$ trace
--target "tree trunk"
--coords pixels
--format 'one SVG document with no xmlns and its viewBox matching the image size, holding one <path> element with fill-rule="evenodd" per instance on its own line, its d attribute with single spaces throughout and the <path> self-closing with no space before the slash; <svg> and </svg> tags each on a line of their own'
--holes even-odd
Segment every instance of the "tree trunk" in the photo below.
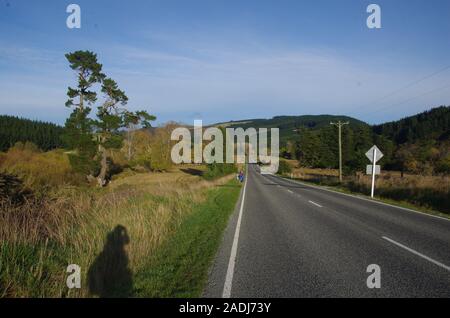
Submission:
<svg viewBox="0 0 450 318">
<path fill-rule="evenodd" d="M 100 150 L 101 152 L 101 168 L 99 176 L 97 177 L 98 183 L 99 186 L 102 187 L 106 185 L 106 180 L 107 168 L 107 159 L 106 148 L 105 150 L 102 146 Z"/>
</svg>

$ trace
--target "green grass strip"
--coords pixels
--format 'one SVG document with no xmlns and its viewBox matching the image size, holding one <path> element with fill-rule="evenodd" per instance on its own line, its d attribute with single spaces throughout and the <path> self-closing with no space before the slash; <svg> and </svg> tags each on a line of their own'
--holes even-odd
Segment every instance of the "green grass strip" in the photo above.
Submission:
<svg viewBox="0 0 450 318">
<path fill-rule="evenodd" d="M 153 256 L 148 265 L 134 276 L 134 296 L 139 297 L 200 297 L 207 281 L 208 271 L 221 242 L 222 236 L 239 196 L 241 186 L 235 179 L 224 185 L 208 190 L 208 199 L 204 202 L 195 206 L 191 214 L 185 219 L 172 237 L 158 249 L 157 253 Z"/>
</svg>

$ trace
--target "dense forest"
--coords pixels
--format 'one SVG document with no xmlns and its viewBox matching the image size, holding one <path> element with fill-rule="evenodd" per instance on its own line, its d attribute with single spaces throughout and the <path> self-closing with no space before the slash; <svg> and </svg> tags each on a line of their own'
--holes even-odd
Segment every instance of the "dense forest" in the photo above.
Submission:
<svg viewBox="0 0 450 318">
<path fill-rule="evenodd" d="M 375 143 L 383 152 L 385 156 L 380 162 L 383 169 L 422 174 L 428 175 L 433 174 L 450 173 L 450 107 L 442 106 L 425 112 L 396 121 L 374 126 L 356 125 L 351 123 L 343 128 L 343 150 L 344 170 L 348 173 L 356 171 L 364 171 L 365 165 L 369 163 L 364 153 Z M 316 130 L 309 129 L 305 127 L 301 128 L 297 136 L 286 143 L 283 153 L 288 157 L 298 159 L 303 166 L 326 168 L 336 168 L 338 155 L 338 139 L 337 128 L 330 125 Z"/>
<path fill-rule="evenodd" d="M 328 121 L 328 125 L 321 128 L 315 129 L 304 127 L 299 128 L 295 137 L 289 140 L 281 147 L 281 152 L 284 157 L 291 159 L 298 159 L 301 166 L 315 168 L 338 168 L 338 128 L 332 125 Z M 393 142 L 384 136 L 374 134 L 370 125 L 355 125 L 350 123 L 342 127 L 342 141 L 343 163 L 344 172 L 347 174 L 357 171 L 363 171 L 368 163 L 365 153 L 374 143 L 382 150 L 385 156 L 383 159 L 385 167 L 394 168 L 393 159 L 395 151 L 395 146 Z"/>
<path fill-rule="evenodd" d="M 426 139 L 433 139 L 437 141 L 442 141 L 448 139 L 450 134 L 450 106 L 441 106 L 419 114 L 396 121 L 374 126 L 373 129 L 374 133 L 385 136 L 399 145 L 407 143 L 414 143 Z"/>
<path fill-rule="evenodd" d="M 41 149 L 45 151 L 61 147 L 63 146 L 61 138 L 64 128 L 61 127 L 52 123 L 48 123 L 44 122 L 31 120 L 10 116 L 0 115 L 0 151 L 5 151 L 15 144 L 17 142 L 22 142 L 29 141 L 35 144 Z"/>
<path fill-rule="evenodd" d="M 396 121 L 374 126 L 373 129 L 375 136 L 380 136 L 393 142 L 395 146 L 394 156 L 389 163 L 388 168 L 415 173 L 430 175 L 435 173 L 442 174 L 450 174 L 450 106 L 441 106 L 419 114 Z"/>
</svg>

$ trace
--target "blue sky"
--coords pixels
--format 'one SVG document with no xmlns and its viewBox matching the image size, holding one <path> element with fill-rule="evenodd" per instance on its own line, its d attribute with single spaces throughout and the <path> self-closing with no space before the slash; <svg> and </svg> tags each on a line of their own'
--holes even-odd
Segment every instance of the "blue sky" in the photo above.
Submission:
<svg viewBox="0 0 450 318">
<path fill-rule="evenodd" d="M 336 0 L 294 1 L 238 0 L 166 0 L 160 1 L 64 0 L 0 0 L 0 113 L 62 123 L 70 111 L 64 107 L 67 87 L 75 84 L 75 77 L 64 58 L 65 53 L 81 49 L 91 50 L 97 53 L 107 75 L 115 79 L 128 95 L 130 109 L 146 109 L 157 116 L 159 123 L 170 120 L 192 123 L 195 117 L 208 123 L 250 118 L 265 118 L 277 115 L 327 114 L 345 114 L 373 123 L 393 120 L 444 104 L 450 105 L 450 67 L 450 45 L 450 0 L 396 0 L 384 1 Z M 66 6 L 71 3 L 79 4 L 82 11 L 82 29 L 66 28 Z M 366 7 L 371 3 L 380 4 L 382 11 L 382 30 L 368 29 Z"/>
</svg>

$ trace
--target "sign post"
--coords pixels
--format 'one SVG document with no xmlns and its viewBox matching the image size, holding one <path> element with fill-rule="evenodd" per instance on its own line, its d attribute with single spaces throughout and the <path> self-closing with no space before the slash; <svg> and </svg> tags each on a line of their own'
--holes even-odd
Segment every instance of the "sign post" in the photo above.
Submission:
<svg viewBox="0 0 450 318">
<path fill-rule="evenodd" d="M 372 166 L 372 177 L 371 194 L 371 198 L 375 197 L 374 196 L 375 178 L 375 171 L 376 163 L 377 162 L 373 161 Z M 373 158 L 376 158 L 377 150 L 377 149 L 375 146 L 373 149 Z"/>
<path fill-rule="evenodd" d="M 380 173 L 380 166 L 376 165 L 376 162 L 380 160 L 384 155 L 383 154 L 378 148 L 375 144 L 366 154 L 366 156 L 371 162 L 373 164 L 368 166 L 367 172 L 369 172 L 369 168 L 371 168 L 372 179 L 371 192 L 371 198 L 375 197 L 374 196 L 375 180 L 375 175 Z"/>
</svg>

